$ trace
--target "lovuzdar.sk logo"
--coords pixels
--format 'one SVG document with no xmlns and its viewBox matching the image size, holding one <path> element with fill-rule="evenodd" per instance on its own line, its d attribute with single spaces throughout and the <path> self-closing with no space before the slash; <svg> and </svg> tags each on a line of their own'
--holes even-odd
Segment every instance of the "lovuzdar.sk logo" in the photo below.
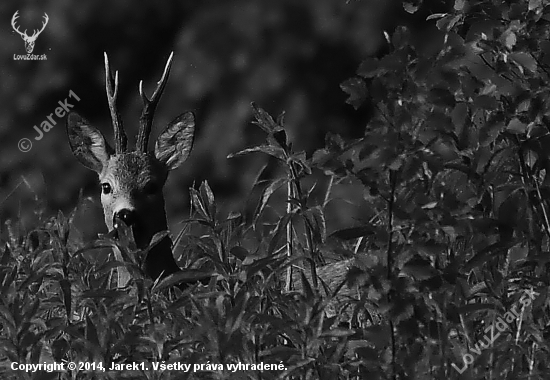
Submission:
<svg viewBox="0 0 550 380">
<path fill-rule="evenodd" d="M 20 35 L 24 42 L 25 49 L 27 53 L 26 55 L 14 54 L 14 60 L 47 60 L 46 54 L 36 55 L 37 54 L 32 54 L 35 46 L 35 43 L 39 35 L 43 32 L 45 28 L 48 23 L 49 19 L 48 15 L 44 12 L 44 20 L 40 29 L 33 29 L 32 35 L 28 35 L 26 28 L 22 33 L 16 23 L 19 16 L 19 11 L 16 11 L 13 16 L 11 20 L 11 24 L 15 32 Z"/>
</svg>

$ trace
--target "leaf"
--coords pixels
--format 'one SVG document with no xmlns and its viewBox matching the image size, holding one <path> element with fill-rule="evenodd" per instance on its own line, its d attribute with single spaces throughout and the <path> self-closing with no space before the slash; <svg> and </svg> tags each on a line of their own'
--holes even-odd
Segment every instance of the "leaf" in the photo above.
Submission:
<svg viewBox="0 0 550 380">
<path fill-rule="evenodd" d="M 242 214 L 238 212 L 232 210 L 226 218 L 227 221 L 235 220 L 241 218 L 242 216 Z"/>
<path fill-rule="evenodd" d="M 194 188 L 190 188 L 191 201 L 194 209 L 195 209 L 203 219 L 210 223 L 211 221 L 211 216 L 210 216 L 208 211 L 204 204 L 199 192 L 195 189 Z"/>
<path fill-rule="evenodd" d="M 6 272 L 6 276 L 3 278 L 2 285 L 0 288 L 0 294 L 5 295 L 13 293 L 9 291 L 11 287 L 12 292 L 14 289 L 15 279 L 17 275 L 18 271 L 18 267 L 16 265 L 11 271 L 8 275 L 7 271 Z"/>
<path fill-rule="evenodd" d="M 403 7 L 405 11 L 411 14 L 414 14 L 419 9 L 422 4 L 423 0 L 409 0 L 403 2 Z"/>
<path fill-rule="evenodd" d="M 117 269 L 117 275 L 118 287 L 121 288 L 126 286 L 133 277 L 134 279 L 142 277 L 141 267 L 139 265 L 129 262 L 121 261 L 117 260 L 110 260 L 106 262 L 97 269 L 96 273 L 101 276 L 111 272 L 112 270 Z"/>
<path fill-rule="evenodd" d="M 434 201 L 427 203 L 422 206 L 421 208 L 426 210 L 427 209 L 433 209 L 437 206 L 438 202 L 437 201 Z"/>
<path fill-rule="evenodd" d="M 69 321 L 72 317 L 72 311 L 71 304 L 72 300 L 71 285 L 69 281 L 65 279 L 61 279 L 59 283 L 62 291 L 63 298 L 63 302 L 65 307 L 66 315 Z"/>
<path fill-rule="evenodd" d="M 456 24 L 461 18 L 462 16 L 459 14 L 454 15 L 452 14 L 448 14 L 448 15 L 438 20 L 436 24 L 438 29 L 444 32 L 449 32 Z"/>
<path fill-rule="evenodd" d="M 499 135 L 502 130 L 504 129 L 504 124 L 500 125 L 496 124 L 492 125 L 487 124 L 487 126 L 480 131 L 479 140 L 480 140 L 480 144 L 482 147 L 486 147 L 493 143 Z"/>
<path fill-rule="evenodd" d="M 121 290 L 101 289 L 97 289 L 93 290 L 89 290 L 85 291 L 81 294 L 81 298 L 86 299 L 88 298 L 97 300 L 102 299 L 107 299 L 114 300 L 119 299 L 124 296 L 126 292 Z"/>
<path fill-rule="evenodd" d="M 438 19 L 446 16 L 448 14 L 446 13 L 436 13 L 427 17 L 426 20 L 427 21 L 434 19 Z"/>
<path fill-rule="evenodd" d="M 60 337 L 56 339 L 55 339 L 51 345 L 53 359 L 57 361 L 61 361 L 64 356 L 68 351 L 70 348 L 70 346 L 66 339 L 62 338 L 64 337 Z"/>
<path fill-rule="evenodd" d="M 356 334 L 356 331 L 352 329 L 339 328 L 335 328 L 327 331 L 325 331 L 319 336 L 322 337 L 328 337 L 341 338 L 351 336 Z"/>
<path fill-rule="evenodd" d="M 85 335 L 86 339 L 96 347 L 100 347 L 100 344 L 96 327 L 93 322 L 87 314 L 86 319 L 86 326 Z"/>
<path fill-rule="evenodd" d="M 536 151 L 534 151 L 530 149 L 525 149 L 524 152 L 524 160 L 527 165 L 532 169 L 538 161 L 539 157 Z"/>
<path fill-rule="evenodd" d="M 308 278 L 304 272 L 305 271 L 300 271 L 301 287 L 297 286 L 297 290 L 302 290 L 306 300 L 313 300 L 314 298 L 314 293 L 311 285 Z"/>
<path fill-rule="evenodd" d="M 216 208 L 215 199 L 212 191 L 207 181 L 203 181 L 201 184 L 200 189 L 199 189 L 202 197 L 201 198 L 206 201 L 206 205 L 208 209 L 210 217 L 215 219 L 216 213 Z"/>
<path fill-rule="evenodd" d="M 273 135 L 274 140 L 276 141 L 283 150 L 287 150 L 288 146 L 287 145 L 287 136 L 285 130 L 281 128 L 280 130 L 274 132 Z"/>
<path fill-rule="evenodd" d="M 472 116 L 472 121 L 475 127 L 479 129 L 483 127 L 484 126 L 486 121 L 485 118 L 485 114 L 483 110 L 478 109 L 478 110 L 475 111 Z"/>
<path fill-rule="evenodd" d="M 509 29 L 509 30 L 506 31 L 501 35 L 500 40 L 508 49 L 512 49 L 515 45 L 517 41 L 517 37 L 515 33 Z"/>
<path fill-rule="evenodd" d="M 129 226 L 122 220 L 115 216 L 115 221 L 114 225 L 115 225 L 116 236 L 115 240 L 117 244 L 122 248 L 127 248 L 131 250 L 136 250 L 135 237 L 134 239 L 132 228 Z"/>
<path fill-rule="evenodd" d="M 513 118 L 507 126 L 506 129 L 508 131 L 515 134 L 520 134 L 525 133 L 527 129 L 527 125 L 523 123 L 517 118 Z"/>
<path fill-rule="evenodd" d="M 429 91 L 428 97 L 428 101 L 436 105 L 447 107 L 455 107 L 456 102 L 455 97 L 448 89 L 442 88 L 434 88 Z"/>
<path fill-rule="evenodd" d="M 247 265 L 242 265 L 246 273 L 246 278 L 249 279 L 265 269 L 270 275 L 273 274 L 279 270 L 285 270 L 281 268 L 282 264 L 287 261 L 287 257 L 278 257 L 271 256 L 258 259 Z M 297 261 L 296 258 L 293 262 Z"/>
<path fill-rule="evenodd" d="M 410 44 L 411 37 L 411 33 L 409 29 L 405 26 L 398 26 L 395 30 L 392 36 L 392 45 L 397 49 L 407 46 Z M 400 66 L 408 63 L 408 57 L 406 57 L 404 49 L 400 51 L 404 54 L 394 54 L 385 56 L 392 62 Z"/>
<path fill-rule="evenodd" d="M 6 332 L 6 335 L 11 335 L 15 336 L 17 332 L 16 322 L 15 322 L 14 318 L 9 309 L 2 304 L 0 304 L 0 320 L 2 323 L 2 325 Z"/>
<path fill-rule="evenodd" d="M 285 111 L 282 111 L 278 116 L 276 122 L 277 125 L 281 127 L 284 125 Z M 284 131 L 283 128 L 282 130 Z"/>
<path fill-rule="evenodd" d="M 324 214 L 321 206 L 316 206 L 305 211 L 303 214 L 307 224 L 313 234 L 315 240 L 318 242 L 324 243 L 326 239 L 326 223 Z"/>
<path fill-rule="evenodd" d="M 431 266 L 429 262 L 413 259 L 408 262 L 405 265 L 402 269 L 401 272 L 410 276 L 418 280 L 425 280 L 439 275 L 440 274 L 436 269 Z"/>
<path fill-rule="evenodd" d="M 263 189 L 261 196 L 260 202 L 258 204 L 254 213 L 254 225 L 261 215 L 270 198 L 274 192 L 287 182 L 287 177 L 283 178 L 280 178 L 272 182 L 267 186 Z"/>
<path fill-rule="evenodd" d="M 343 91 L 349 95 L 348 100 L 347 98 L 346 103 L 352 105 L 356 110 L 366 101 L 367 95 L 367 88 L 365 82 L 361 78 L 357 77 L 353 77 L 343 82 L 340 86 Z"/>
<path fill-rule="evenodd" d="M 543 6 L 543 1 L 541 0 L 529 0 L 529 3 L 528 10 L 531 11 L 535 10 Z"/>
<path fill-rule="evenodd" d="M 461 314 L 468 314 L 479 311 L 492 310 L 497 310 L 496 304 L 492 303 L 486 303 L 480 302 L 478 303 L 474 303 L 461 306 L 457 308 L 458 313 Z"/>
<path fill-rule="evenodd" d="M 236 246 L 232 248 L 231 247 L 230 252 L 231 254 L 236 257 L 240 260 L 243 261 L 249 256 L 249 252 L 244 248 L 240 246 Z"/>
<path fill-rule="evenodd" d="M 437 154 L 445 162 L 456 160 L 460 157 L 455 145 L 447 141 L 441 140 L 437 140 L 432 144 L 432 148 L 433 152 Z"/>
<path fill-rule="evenodd" d="M 529 251 L 527 246 L 522 246 L 518 243 L 517 245 L 509 249 L 508 254 L 508 259 L 507 257 L 508 262 L 512 265 L 519 263 L 517 262 L 522 262 L 527 258 Z"/>
<path fill-rule="evenodd" d="M 468 105 L 465 103 L 457 103 L 455 107 L 451 113 L 451 117 L 453 124 L 455 127 L 455 132 L 458 136 L 463 129 L 468 115 Z"/>
<path fill-rule="evenodd" d="M 510 247 L 512 243 L 507 243 L 497 242 L 486 247 L 476 254 L 471 259 L 466 262 L 463 269 L 463 273 L 468 273 L 475 268 L 479 268 L 486 262 L 491 259 L 505 254 Z"/>
<path fill-rule="evenodd" d="M 374 228 L 370 226 L 361 226 L 344 229 L 333 232 L 330 236 L 338 238 L 344 240 L 351 240 L 370 235 L 372 235 L 376 232 Z"/>
<path fill-rule="evenodd" d="M 262 128 L 266 133 L 271 134 L 279 127 L 270 115 L 264 110 L 256 105 L 256 103 L 252 102 L 251 105 L 253 109 L 253 113 L 256 120 L 254 123 Z"/>
<path fill-rule="evenodd" d="M 247 311 L 248 301 L 250 297 L 250 292 L 243 292 L 238 294 L 235 298 L 236 304 L 231 308 L 229 312 L 226 316 L 225 327 L 225 331 L 232 334 L 241 327 L 241 324 L 246 311 Z"/>
<path fill-rule="evenodd" d="M 289 161 L 290 165 L 294 165 L 295 169 L 297 170 L 298 174 L 299 177 L 305 173 L 306 175 L 310 175 L 311 173 L 311 167 L 308 165 L 305 151 L 300 151 L 302 152 L 296 152 L 294 153 L 289 157 Z"/>
<path fill-rule="evenodd" d="M 40 305 L 40 299 L 36 298 L 32 303 L 30 307 L 28 307 L 24 314 L 24 320 L 27 321 L 31 320 L 36 314 Z"/>
<path fill-rule="evenodd" d="M 498 108 L 498 103 L 497 99 L 492 96 L 486 95 L 481 95 L 477 97 L 476 97 L 474 101 L 474 107 L 477 109 L 493 110 Z"/>
<path fill-rule="evenodd" d="M 285 232 L 286 227 L 290 221 L 292 216 L 292 214 L 285 214 L 279 221 L 269 243 L 267 254 L 270 255 L 274 252 L 276 248 L 281 237 Z"/>
<path fill-rule="evenodd" d="M 196 284 L 200 282 L 205 283 L 213 276 L 213 273 L 209 273 L 201 270 L 193 269 L 183 269 L 162 279 L 155 284 L 152 290 L 155 291 L 159 291 L 180 284 Z"/>
<path fill-rule="evenodd" d="M 402 321 L 405 321 L 412 317 L 414 310 L 413 306 L 409 303 L 401 302 L 394 302 L 391 311 L 392 320 L 393 318 L 396 324 Z"/>
<path fill-rule="evenodd" d="M 155 234 L 151 240 L 151 242 L 147 248 L 147 251 L 154 247 L 170 234 L 171 233 L 167 230 L 164 230 L 156 233 Z M 132 260 L 131 260 L 130 261 L 134 263 L 136 262 Z"/>
<path fill-rule="evenodd" d="M 458 11 L 462 11 L 464 8 L 466 1 L 467 0 L 455 0 L 454 9 L 454 10 Z"/>
<path fill-rule="evenodd" d="M 511 53 L 508 55 L 509 59 L 517 64 L 519 69 L 523 74 L 523 67 L 533 73 L 535 73 L 537 69 L 537 63 L 535 59 L 530 54 L 523 52 L 518 52 L 514 53 Z"/>
<path fill-rule="evenodd" d="M 261 152 L 272 156 L 282 161 L 286 161 L 285 152 L 281 147 L 269 145 L 262 145 L 254 147 L 245 149 L 236 153 L 230 154 L 226 158 L 232 158 L 245 155 L 252 153 Z"/>
<path fill-rule="evenodd" d="M 360 64 L 360 65 L 357 71 L 357 74 L 365 78 L 372 78 L 379 75 L 379 74 L 382 70 L 380 68 L 380 64 L 377 58 L 374 58 L 370 57 L 366 59 Z"/>
</svg>

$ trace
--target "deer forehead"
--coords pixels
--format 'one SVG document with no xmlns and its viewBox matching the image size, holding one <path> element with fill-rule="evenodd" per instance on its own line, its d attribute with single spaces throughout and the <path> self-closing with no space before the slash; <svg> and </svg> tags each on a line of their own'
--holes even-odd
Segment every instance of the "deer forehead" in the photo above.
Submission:
<svg viewBox="0 0 550 380">
<path fill-rule="evenodd" d="M 155 182 L 160 185 L 163 185 L 167 176 L 167 170 L 151 153 L 130 152 L 111 156 L 101 174 L 100 179 L 101 182 L 109 181 L 119 188 L 138 189 L 143 187 L 150 182 Z"/>
</svg>

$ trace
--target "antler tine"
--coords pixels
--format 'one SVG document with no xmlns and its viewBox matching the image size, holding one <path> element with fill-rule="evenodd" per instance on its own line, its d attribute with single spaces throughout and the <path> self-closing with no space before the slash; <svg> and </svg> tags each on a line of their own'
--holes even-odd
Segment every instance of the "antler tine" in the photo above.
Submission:
<svg viewBox="0 0 550 380">
<path fill-rule="evenodd" d="M 12 26 L 15 32 L 16 31 L 19 35 L 24 36 L 26 36 L 26 29 L 25 32 L 21 32 L 17 26 L 16 25 L 16 20 L 19 18 L 18 9 L 14 14 L 11 21 Z"/>
<path fill-rule="evenodd" d="M 44 21 L 42 27 L 39 31 L 37 28 L 33 34 L 33 36 L 37 36 L 41 34 L 44 30 L 47 24 L 48 24 L 49 18 L 47 14 L 45 12 L 43 17 L 44 19 Z"/>
<path fill-rule="evenodd" d="M 140 81 L 139 86 L 139 92 L 143 102 L 143 110 L 140 119 L 140 128 L 137 139 L 136 148 L 138 151 L 145 152 L 147 151 L 149 137 L 151 130 L 155 111 L 168 79 L 173 57 L 173 51 L 168 58 L 162 77 L 157 84 L 157 86 L 150 99 L 148 98 L 143 89 L 143 81 Z"/>
<path fill-rule="evenodd" d="M 105 61 L 106 91 L 115 137 L 115 154 L 125 153 L 127 146 L 127 138 L 123 126 L 121 118 L 116 107 L 116 101 L 118 93 L 118 71 L 115 72 L 115 76 L 113 80 L 108 58 L 106 51 L 104 54 Z M 113 82 L 114 80 L 114 90 L 113 87 Z"/>
</svg>

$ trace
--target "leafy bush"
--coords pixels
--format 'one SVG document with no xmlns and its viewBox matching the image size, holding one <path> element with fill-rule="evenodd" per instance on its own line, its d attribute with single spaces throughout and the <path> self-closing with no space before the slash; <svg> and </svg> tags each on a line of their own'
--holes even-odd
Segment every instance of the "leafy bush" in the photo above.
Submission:
<svg viewBox="0 0 550 380">
<path fill-rule="evenodd" d="M 60 214 L 30 232 L 8 223 L 9 238 L 2 243 L 0 265 L 0 349 L 3 362 L 38 363 L 63 360 L 114 363 L 160 361 L 205 364 L 256 363 L 284 364 L 286 370 L 233 372 L 216 369 L 193 373 L 166 371 L 61 373 L 60 378 L 185 378 L 400 379 L 451 378 L 491 379 L 546 378 L 548 374 L 548 260 L 550 236 L 546 147 L 550 130 L 548 85 L 550 5 L 542 1 L 502 3 L 457 0 L 449 13 L 430 15 L 441 33 L 435 45 L 419 48 L 405 27 L 388 36 L 389 53 L 379 58 L 366 58 L 354 77 L 341 84 L 354 108 L 371 105 L 377 110 L 359 140 L 327 134 L 325 147 L 310 156 L 294 150 L 281 116 L 276 119 L 254 104 L 255 123 L 268 135 L 265 143 L 232 155 L 265 154 L 273 157 L 281 171 L 263 168 L 240 212 L 222 212 L 207 182 L 190 190 L 193 213 L 179 233 L 176 251 L 184 268 L 210 268 L 211 283 L 180 290 L 171 285 L 194 274 L 187 270 L 156 283 L 144 277 L 138 264 L 141 253 L 134 248 L 131 236 L 114 241 L 109 235 L 87 245 L 71 239 L 71 218 Z M 112 270 L 124 266 L 133 276 L 127 288 L 116 288 Z M 355 223 L 347 225 L 336 219 L 347 203 L 353 205 Z M 120 250 L 123 263 L 107 259 L 112 250 Z M 7 369 L 2 375 L 7 378 L 27 376 Z M 418 3 L 405 3 L 406 11 L 416 13 Z M 276 173 L 266 181 L 266 171 Z"/>
</svg>

